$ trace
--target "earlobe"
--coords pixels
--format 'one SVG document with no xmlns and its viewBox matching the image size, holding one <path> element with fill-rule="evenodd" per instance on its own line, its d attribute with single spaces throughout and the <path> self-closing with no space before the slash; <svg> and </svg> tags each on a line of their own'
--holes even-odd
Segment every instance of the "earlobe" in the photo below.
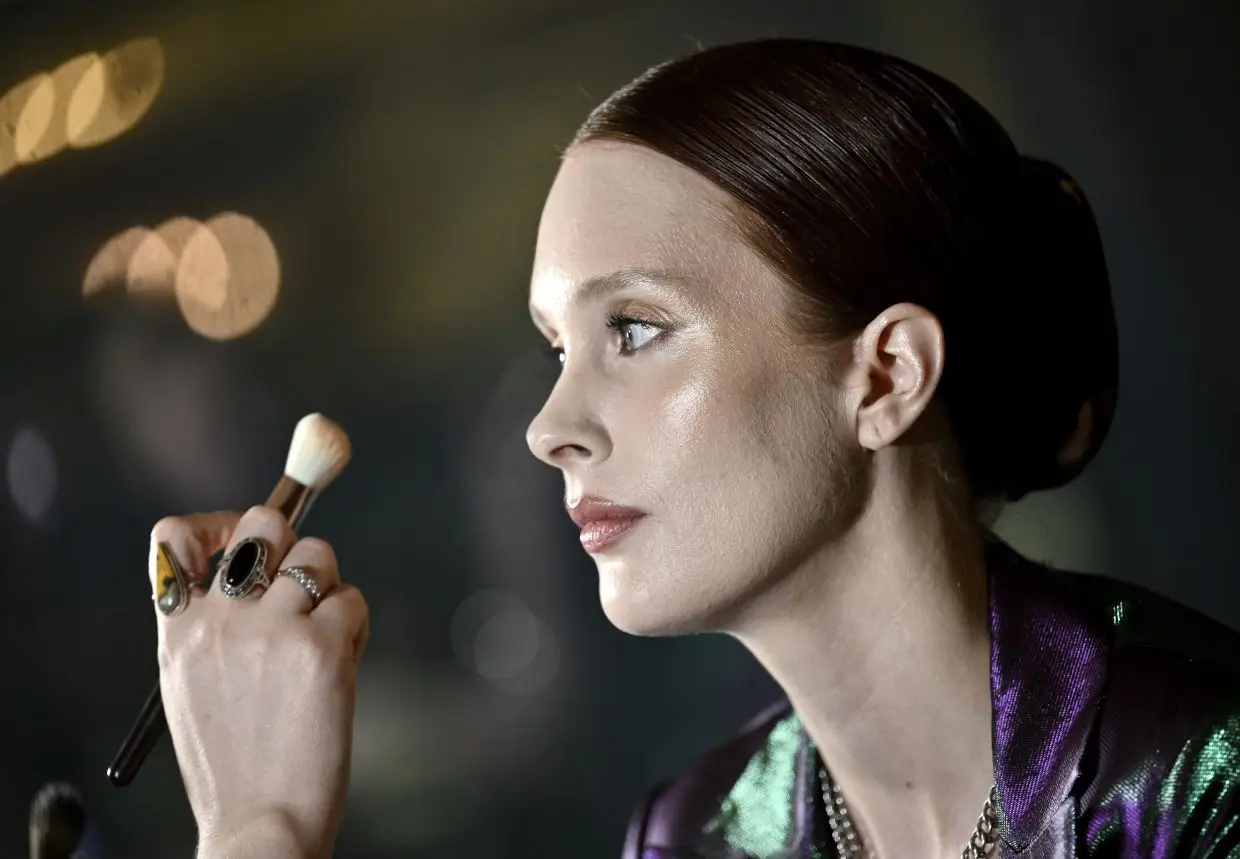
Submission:
<svg viewBox="0 0 1240 859">
<path fill-rule="evenodd" d="M 858 405 L 857 418 L 858 441 L 865 449 L 876 450 L 894 443 L 910 429 L 929 405 L 940 381 L 944 362 L 945 346 L 941 324 L 932 313 L 915 304 L 901 303 L 878 314 L 855 341 L 854 358 L 865 379 L 863 394 Z"/>
</svg>

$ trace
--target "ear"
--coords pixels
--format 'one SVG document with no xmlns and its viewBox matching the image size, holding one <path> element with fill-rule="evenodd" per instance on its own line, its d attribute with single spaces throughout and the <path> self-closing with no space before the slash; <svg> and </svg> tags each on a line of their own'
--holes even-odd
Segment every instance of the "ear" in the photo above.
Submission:
<svg viewBox="0 0 1240 859">
<path fill-rule="evenodd" d="M 856 427 L 859 443 L 867 449 L 877 450 L 893 443 L 909 430 L 930 404 L 942 375 L 945 353 L 945 341 L 939 320 L 930 312 L 915 304 L 901 303 L 887 309 L 874 318 L 854 342 L 853 355 L 856 390 L 859 395 L 856 405 Z"/>
</svg>

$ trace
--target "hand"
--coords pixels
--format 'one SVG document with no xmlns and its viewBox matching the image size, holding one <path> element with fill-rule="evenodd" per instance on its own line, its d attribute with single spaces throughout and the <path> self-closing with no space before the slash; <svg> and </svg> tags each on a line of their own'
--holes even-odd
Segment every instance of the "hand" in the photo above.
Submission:
<svg viewBox="0 0 1240 859">
<path fill-rule="evenodd" d="M 164 519 L 152 530 L 151 571 L 154 586 L 160 544 L 166 546 L 189 580 L 202 585 L 208 577 L 208 557 L 251 536 L 267 544 L 267 572 L 296 565 L 311 573 L 324 597 L 316 608 L 301 584 L 286 576 L 276 577 L 264 595 L 229 599 L 216 584 L 207 593 L 195 586 L 186 610 L 168 618 L 157 610 L 161 694 L 178 762 L 199 831 L 200 855 L 257 856 L 238 841 L 243 833 L 257 832 L 265 843 L 297 844 L 296 849 L 282 849 L 278 856 L 325 857 L 331 853 L 344 804 L 351 755 L 356 669 L 368 635 L 368 609 L 359 590 L 341 584 L 334 552 L 326 542 L 311 538 L 296 540 L 286 520 L 275 510 L 256 506 L 244 515 L 216 513 Z"/>
</svg>

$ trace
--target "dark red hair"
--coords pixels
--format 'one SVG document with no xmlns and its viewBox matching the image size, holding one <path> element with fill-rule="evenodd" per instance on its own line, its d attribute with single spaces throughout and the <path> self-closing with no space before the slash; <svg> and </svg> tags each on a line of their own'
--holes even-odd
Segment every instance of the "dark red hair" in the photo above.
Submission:
<svg viewBox="0 0 1240 859">
<path fill-rule="evenodd" d="M 1013 500 L 1031 491 L 1059 486 L 1078 474 L 1100 446 L 1114 411 L 1118 372 L 1118 352 L 1108 276 L 1095 219 L 1078 185 L 1058 166 L 1021 155 L 996 119 L 957 86 L 910 63 L 869 50 L 827 42 L 775 39 L 712 48 L 653 68 L 598 106 L 579 131 L 573 145 L 600 140 L 623 141 L 652 149 L 698 172 L 730 195 L 746 239 L 798 292 L 806 334 L 828 341 L 855 335 L 886 307 L 913 301 L 936 315 L 945 331 L 947 358 L 939 391 L 975 496 Z M 1062 451 L 1077 429 L 1084 408 L 1090 428 L 1080 455 L 1065 459 Z"/>
</svg>

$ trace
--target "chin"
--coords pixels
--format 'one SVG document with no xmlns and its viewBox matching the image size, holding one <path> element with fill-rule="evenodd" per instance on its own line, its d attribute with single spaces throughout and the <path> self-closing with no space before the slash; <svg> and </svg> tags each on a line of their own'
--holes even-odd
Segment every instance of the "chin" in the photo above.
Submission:
<svg viewBox="0 0 1240 859">
<path fill-rule="evenodd" d="M 596 559 L 599 575 L 599 597 L 604 614 L 615 628 L 628 634 L 645 637 L 667 637 L 697 634 L 718 628 L 719 607 L 702 600 L 700 594 L 677 593 L 677 589 L 666 587 L 666 580 L 675 580 L 675 574 L 668 572 L 656 576 L 638 575 L 620 563 Z"/>
</svg>

